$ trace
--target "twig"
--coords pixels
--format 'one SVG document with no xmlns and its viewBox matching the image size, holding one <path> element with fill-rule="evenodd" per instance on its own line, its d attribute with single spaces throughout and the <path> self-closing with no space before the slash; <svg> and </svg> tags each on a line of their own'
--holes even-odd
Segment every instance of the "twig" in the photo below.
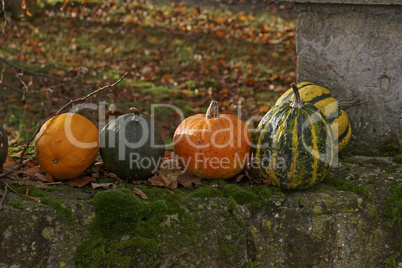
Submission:
<svg viewBox="0 0 402 268">
<path fill-rule="evenodd" d="M 46 92 L 48 90 L 34 91 L 25 91 L 18 88 L 12 86 L 8 84 L 1 81 L 0 82 L 0 86 L 3 86 L 13 90 L 14 91 L 15 91 L 22 94 L 37 94 L 42 92 Z"/>
<path fill-rule="evenodd" d="M 112 89 L 108 90 L 105 94 L 106 89 L 112 88 L 122 81 L 124 78 L 128 73 L 127 71 L 119 80 L 114 83 L 110 85 L 105 86 L 81 98 L 71 100 L 56 112 L 55 114 L 48 117 L 41 123 L 22 151 L 20 158 L 19 163 L 22 163 L 23 159 L 23 157 L 30 144 L 39 132 L 44 123 L 51 118 L 62 113 L 66 112 L 67 110 L 66 108 L 73 105 L 72 104 L 89 102 L 91 97 L 98 93 L 104 93 L 102 94 L 92 100 L 96 100 L 109 94 L 112 92 Z M 1 175 L 0 173 L 0 177 L 1 179 Z"/>
<path fill-rule="evenodd" d="M 5 183 L 7 187 L 11 189 L 12 191 L 21 196 L 37 202 L 40 203 L 41 203 L 41 200 L 34 198 L 29 196 L 28 193 L 25 195 L 22 194 L 15 190 L 9 185 L 7 184 L 9 183 Z"/>
<path fill-rule="evenodd" d="M 1 9 L 0 13 L 3 12 L 4 19 L 4 23 L 2 27 L 2 34 L 6 33 L 5 32 L 5 28 L 8 22 L 8 18 L 6 14 L 5 7 L 5 1 L 3 0 L 1 0 L 2 7 L 2 11 Z"/>
<path fill-rule="evenodd" d="M 2 205 L 5 199 L 8 189 L 7 185 L 5 182 L 5 187 L 3 195 L 0 201 L 0 211 L 2 209 Z"/>
<path fill-rule="evenodd" d="M 96 100 L 109 94 L 112 92 L 112 89 L 110 89 L 107 93 L 101 92 L 106 90 L 106 89 L 114 87 L 115 86 L 123 80 L 124 78 L 128 73 L 127 71 L 123 76 L 119 78 L 119 80 L 114 83 L 110 85 L 105 86 L 97 90 L 92 92 L 85 96 L 77 99 L 71 100 L 61 108 L 57 111 L 55 115 L 62 113 L 67 107 L 74 104 L 79 103 L 89 102 L 89 99 L 93 96 L 100 92 L 104 93 L 99 96 L 92 100 Z"/>
<path fill-rule="evenodd" d="M 355 100 L 344 102 L 339 102 L 338 105 L 339 109 L 345 109 L 351 106 L 352 106 L 356 105 L 361 104 L 366 102 L 362 102 L 360 98 L 356 98 Z"/>
<path fill-rule="evenodd" d="M 6 196 L 7 192 L 8 184 L 2 180 L 1 179 L 2 178 L 6 176 L 16 170 L 20 168 L 28 163 L 33 160 L 36 155 L 32 155 L 29 159 L 26 160 L 21 163 L 19 163 L 15 166 L 7 171 L 1 174 L 0 173 L 0 181 L 4 183 L 5 185 L 5 190 L 2 197 L 0 201 L 0 209 L 2 209 L 2 205 Z M 10 189 L 12 189 L 11 186 Z"/>
<path fill-rule="evenodd" d="M 19 66 L 8 61 L 2 57 L 0 57 L 0 61 L 1 61 L 11 66 L 16 69 L 18 69 L 23 72 L 26 73 L 34 75 L 40 77 L 48 78 L 54 80 L 62 82 L 66 82 L 74 80 L 82 76 L 88 72 L 86 72 L 78 73 L 78 75 L 74 77 L 68 78 L 61 78 L 50 75 L 44 73 L 34 72 Z M 1 0 L 3 1 L 5 0 Z"/>
<path fill-rule="evenodd" d="M 20 159 L 17 165 L 13 167 L 5 172 L 0 174 L 0 182 L 2 182 L 6 185 L 5 190 L 2 197 L 0 201 L 0 208 L 1 210 L 7 191 L 8 187 L 16 193 L 29 199 L 33 200 L 37 202 L 42 202 L 39 200 L 31 197 L 27 195 L 23 195 L 19 193 L 12 188 L 5 182 L 1 179 L 9 174 L 25 165 L 33 160 L 36 156 L 36 154 L 32 155 L 28 160 L 23 161 L 23 157 L 27 149 L 45 122 L 51 118 L 66 111 L 67 107 L 74 104 L 78 103 L 82 103 L 89 102 L 92 97 L 97 94 L 101 93 L 100 95 L 95 97 L 92 101 L 98 99 L 107 95 L 112 92 L 112 88 L 122 81 L 128 73 L 127 71 L 119 80 L 114 83 L 110 85 L 105 86 L 95 91 L 90 93 L 84 97 L 72 100 L 71 100 L 61 108 L 53 115 L 45 119 L 36 130 L 34 134 L 30 139 L 24 148 L 20 156 Z"/>
<path fill-rule="evenodd" d="M 0 179 L 8 175 L 14 171 L 18 169 L 27 164 L 35 158 L 36 154 L 34 155 L 31 156 L 31 157 L 24 161 L 20 162 L 16 165 L 10 169 L 5 172 L 0 174 Z"/>
</svg>

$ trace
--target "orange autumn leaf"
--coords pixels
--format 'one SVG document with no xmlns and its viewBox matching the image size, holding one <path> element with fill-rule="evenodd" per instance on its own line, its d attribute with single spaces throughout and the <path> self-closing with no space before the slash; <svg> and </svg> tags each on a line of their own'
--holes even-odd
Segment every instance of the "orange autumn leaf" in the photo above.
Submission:
<svg viewBox="0 0 402 268">
<path fill-rule="evenodd" d="M 238 17 L 239 20 L 243 21 L 247 18 L 242 14 L 239 14 Z"/>
<path fill-rule="evenodd" d="M 64 3 L 61 9 L 59 9 L 63 11 L 67 5 L 68 1 L 69 0 L 64 0 Z"/>
<path fill-rule="evenodd" d="M 25 0 L 22 0 L 21 3 L 21 9 L 25 10 L 27 6 Z"/>
</svg>

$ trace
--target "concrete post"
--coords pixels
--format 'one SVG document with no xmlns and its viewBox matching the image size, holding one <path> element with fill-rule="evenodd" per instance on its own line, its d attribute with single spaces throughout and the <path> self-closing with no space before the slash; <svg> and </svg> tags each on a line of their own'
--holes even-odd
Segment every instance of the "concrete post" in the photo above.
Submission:
<svg viewBox="0 0 402 268">
<path fill-rule="evenodd" d="M 346 109 L 350 120 L 353 134 L 349 148 L 369 150 L 382 147 L 387 144 L 402 145 L 402 0 L 281 0 L 285 2 L 294 2 L 299 13 L 299 18 L 296 35 L 297 45 L 296 49 L 298 57 L 297 68 L 297 82 L 308 81 L 327 87 L 338 101 L 346 101 L 361 98 L 363 104 Z"/>
</svg>

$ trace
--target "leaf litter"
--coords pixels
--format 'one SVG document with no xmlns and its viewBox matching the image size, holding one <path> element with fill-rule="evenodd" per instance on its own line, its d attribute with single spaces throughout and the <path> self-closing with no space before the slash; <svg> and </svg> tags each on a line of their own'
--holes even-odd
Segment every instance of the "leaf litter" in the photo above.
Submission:
<svg viewBox="0 0 402 268">
<path fill-rule="evenodd" d="M 295 34 L 296 20 L 284 20 L 274 14 L 267 19 L 243 12 L 224 10 L 217 12 L 197 6 L 188 6 L 184 3 L 164 5 L 128 1 L 118 5 L 104 3 L 91 5 L 81 8 L 71 6 L 65 1 L 63 5 L 64 13 L 55 15 L 67 18 L 62 21 L 46 8 L 40 11 L 42 15 L 32 18 L 43 23 L 31 24 L 21 22 L 14 24 L 14 31 L 7 31 L 4 46 L 6 54 L 14 54 L 13 60 L 41 65 L 45 67 L 62 63 L 69 71 L 50 67 L 48 74 L 63 77 L 69 74 L 84 73 L 90 77 L 90 81 L 78 80 L 70 85 L 85 90 L 91 88 L 101 78 L 107 81 L 114 79 L 119 70 L 130 70 L 129 84 L 135 86 L 124 86 L 109 97 L 112 103 L 126 103 L 128 94 L 134 97 L 130 100 L 140 105 L 139 110 L 147 112 L 147 103 L 154 102 L 181 105 L 178 100 L 189 104 L 184 112 L 186 116 L 201 112 L 213 98 L 219 100 L 224 113 L 233 113 L 240 107 L 245 116 L 264 115 L 278 96 L 287 89 L 288 82 L 295 80 Z M 146 181 L 133 181 L 134 184 L 147 183 L 152 186 L 174 189 L 181 187 L 196 187 L 202 184 L 202 179 L 183 172 L 175 158 L 166 158 L 155 175 Z M 53 182 L 53 177 L 41 171 L 33 160 L 29 165 L 9 175 L 6 182 L 46 189 Z M 103 162 L 98 162 L 84 175 L 67 182 L 70 187 L 86 187 L 90 182 L 92 188 L 112 189 L 118 187 L 113 183 L 96 183 L 106 177 L 122 182 L 118 176 L 104 170 Z M 69 86 L 62 85 L 39 96 L 52 103 L 53 107 L 38 109 L 51 111 L 66 98 L 71 98 L 71 94 L 80 94 L 84 91 L 71 91 Z M 159 113 L 164 132 L 170 135 L 179 121 L 176 115 Z M 269 185 L 269 181 L 263 179 L 248 169 L 234 179 Z M 107 39 L 97 43 L 100 47 L 92 47 L 90 42 L 80 42 L 78 38 L 110 36 L 110 32 L 115 36 L 116 44 L 109 44 Z M 22 151 L 11 152 L 2 170 L 7 170 L 17 164 L 16 159 Z M 38 101 L 37 96 L 24 100 L 31 114 L 36 114 Z M 53 46 L 51 40 L 57 39 L 62 33 L 71 45 Z M 137 40 L 141 45 L 137 47 L 126 47 L 128 36 Z M 33 76 L 25 76 L 27 88 L 34 88 Z M 114 116 L 124 113 L 124 108 L 107 111 Z M 47 89 L 55 86 L 45 79 L 41 81 Z M 157 92 L 157 87 L 169 88 L 168 94 Z M 11 105 L 17 107 L 21 104 L 18 99 L 11 99 Z M 13 134 L 13 142 L 18 143 L 20 134 Z M 82 27 L 83 21 L 98 27 Z M 64 46 L 69 48 L 68 56 L 60 49 Z M 24 47 L 25 51 L 15 51 L 17 46 Z M 34 35 L 35 31 L 43 33 L 42 37 Z M 203 42 L 193 42 L 203 36 Z M 109 73 L 106 68 L 118 70 Z M 13 127 L 8 132 L 17 133 Z M 120 28 L 114 28 L 113 23 L 118 24 Z M 144 198 L 138 190 L 136 194 Z M 61 33 L 60 29 L 68 29 Z"/>
</svg>

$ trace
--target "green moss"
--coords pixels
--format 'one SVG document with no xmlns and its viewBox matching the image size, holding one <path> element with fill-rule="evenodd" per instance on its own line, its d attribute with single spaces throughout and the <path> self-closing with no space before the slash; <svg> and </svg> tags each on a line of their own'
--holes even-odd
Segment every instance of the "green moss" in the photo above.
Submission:
<svg viewBox="0 0 402 268">
<path fill-rule="evenodd" d="M 384 201 L 385 206 L 384 215 L 390 218 L 393 222 L 400 223 L 402 222 L 402 184 L 398 184 L 400 185 L 395 186 L 392 188 L 393 192 L 392 196 L 388 199 Z"/>
<path fill-rule="evenodd" d="M 52 206 L 56 211 L 56 217 L 66 217 L 71 220 L 75 219 L 74 218 L 72 210 L 66 207 L 61 204 L 61 201 L 54 200 L 47 197 L 43 197 L 45 198 L 42 198 L 41 203 L 47 205 Z"/>
<path fill-rule="evenodd" d="M 286 197 L 285 193 L 283 192 L 282 188 L 274 186 L 269 186 L 270 192 L 271 190 L 272 195 L 274 195 L 282 197 Z"/>
<path fill-rule="evenodd" d="M 383 154 L 388 155 L 394 155 L 402 152 L 402 148 L 399 146 L 392 144 L 388 144 L 380 148 L 380 150 Z"/>
<path fill-rule="evenodd" d="M 227 228 L 229 228 L 233 227 L 233 222 L 231 221 L 223 221 L 222 224 Z"/>
<path fill-rule="evenodd" d="M 21 203 L 16 201 L 10 201 L 8 204 L 14 207 L 14 208 L 21 209 Z"/>
<path fill-rule="evenodd" d="M 387 266 L 388 267 L 392 268 L 396 268 L 397 267 L 396 264 L 396 260 L 397 258 L 400 254 L 401 250 L 398 250 L 398 251 L 386 258 L 383 262 L 383 264 Z"/>
<path fill-rule="evenodd" d="M 193 197 L 205 198 L 220 197 L 222 196 L 222 193 L 218 188 L 214 187 L 202 187 L 195 189 L 190 195 Z"/>
<path fill-rule="evenodd" d="M 393 160 L 395 163 L 402 164 L 402 154 L 397 154 L 399 155 L 395 155 L 393 158 Z"/>
<path fill-rule="evenodd" d="M 352 177 L 351 175 L 349 179 L 351 180 L 355 180 L 359 179 L 360 175 L 357 173 L 353 174 Z"/>
<path fill-rule="evenodd" d="M 256 268 L 257 267 L 255 263 L 256 262 L 250 261 L 249 261 L 246 266 L 246 268 Z"/>
<path fill-rule="evenodd" d="M 257 186 L 255 190 L 256 190 L 257 194 L 262 198 L 267 200 L 271 198 L 272 194 L 272 193 L 269 187 L 268 187 L 264 185 L 260 185 L 258 186 Z"/>
<path fill-rule="evenodd" d="M 83 197 L 79 196 L 78 197 L 77 195 L 76 200 L 83 200 Z"/>
<path fill-rule="evenodd" d="M 356 163 L 356 161 L 350 158 L 346 158 L 342 160 L 344 161 L 342 162 L 347 163 Z"/>
<path fill-rule="evenodd" d="M 374 149 L 375 150 L 355 150 L 354 153 L 355 155 L 370 156 L 379 156 L 381 155 L 379 151 Z"/>
<path fill-rule="evenodd" d="M 258 208 L 267 203 L 267 202 L 271 196 L 271 192 L 269 188 L 263 185 L 256 187 L 241 187 L 235 184 L 227 184 L 224 189 L 224 196 L 234 199 L 236 203 L 242 205 L 246 204 L 250 204 L 250 210 L 254 210 Z"/>
<path fill-rule="evenodd" d="M 141 187 L 143 192 L 148 196 L 148 200 L 143 200 L 137 197 L 130 189 L 123 187 L 118 189 L 98 192 L 92 202 L 95 207 L 95 217 L 90 227 L 90 238 L 79 247 L 75 257 L 78 267 L 96 267 L 103 266 L 132 267 L 147 267 L 155 261 L 161 244 L 170 248 L 186 247 L 190 248 L 200 240 L 202 234 L 212 229 L 208 225 L 199 226 L 200 219 L 198 215 L 189 214 L 186 208 L 182 206 L 183 198 L 181 190 L 168 191 L 162 188 L 150 187 Z M 160 241 L 162 234 L 173 235 L 177 232 L 180 234 L 172 245 Z M 121 237 L 129 237 L 122 242 Z M 168 215 L 171 220 L 167 223 Z"/>
<path fill-rule="evenodd" d="M 399 146 L 392 144 L 388 144 L 381 147 L 380 150 L 372 149 L 374 150 L 358 150 L 354 151 L 355 156 L 356 155 L 371 156 L 392 156 L 396 154 L 400 154 L 402 152 L 402 148 Z"/>
<path fill-rule="evenodd" d="M 29 190 L 29 194 L 30 196 L 34 196 L 43 197 L 47 195 L 45 194 L 47 194 L 45 190 L 38 188 L 33 187 L 35 188 L 30 188 Z"/>
<path fill-rule="evenodd" d="M 241 227 L 245 227 L 245 223 L 242 219 L 235 215 L 233 215 L 233 220 Z"/>
<path fill-rule="evenodd" d="M 296 198 L 298 202 L 298 206 L 302 208 L 303 206 L 301 202 L 301 200 L 300 196 L 296 196 Z"/>
<path fill-rule="evenodd" d="M 391 173 L 396 172 L 396 168 L 394 167 L 389 167 L 391 168 L 386 168 L 384 169 L 387 173 Z"/>
<path fill-rule="evenodd" d="M 231 198 L 230 198 L 231 200 L 227 207 L 227 210 L 232 212 L 237 206 L 237 203 L 235 199 Z"/>
<path fill-rule="evenodd" d="M 345 181 L 342 180 L 331 176 L 327 176 L 323 181 L 323 183 L 333 186 L 340 190 L 345 191 L 351 191 L 355 193 L 363 196 L 366 197 L 370 196 L 371 193 L 370 192 L 366 187 L 362 186 L 355 186 L 349 182 Z"/>
<path fill-rule="evenodd" d="M 58 187 L 54 185 L 55 186 L 52 186 L 46 189 L 47 192 L 54 192 L 59 189 L 58 188 Z"/>
<path fill-rule="evenodd" d="M 226 263 L 229 263 L 230 261 L 230 253 L 227 245 L 223 244 L 224 245 L 220 245 L 221 257 Z"/>
<path fill-rule="evenodd" d="M 0 222 L 0 228 L 4 227 L 6 224 L 6 220 L 4 220 Z"/>
</svg>

